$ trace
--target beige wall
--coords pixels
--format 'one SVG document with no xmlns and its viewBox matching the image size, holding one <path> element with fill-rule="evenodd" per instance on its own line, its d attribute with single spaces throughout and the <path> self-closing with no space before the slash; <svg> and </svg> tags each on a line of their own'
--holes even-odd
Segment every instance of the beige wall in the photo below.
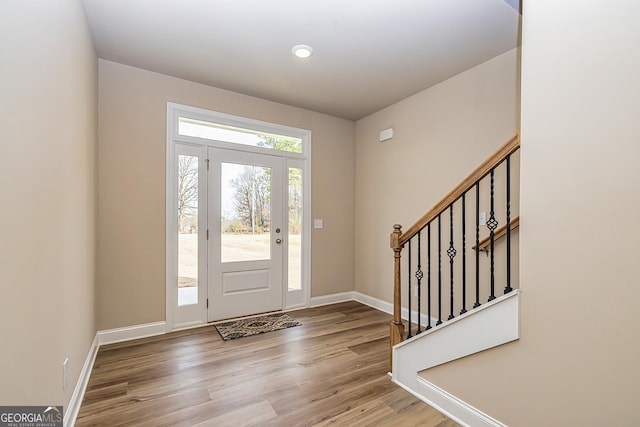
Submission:
<svg viewBox="0 0 640 427">
<path fill-rule="evenodd" d="M 0 295 L 0 405 L 62 405 L 67 406 L 95 333 L 94 321 L 95 151 L 97 124 L 97 61 L 88 32 L 81 1 L 15 1 L 0 2 L 0 128 L 3 134 L 0 144 Z M 70 359 L 69 386 L 62 390 L 62 367 L 65 357 Z"/>
<path fill-rule="evenodd" d="M 602 2 L 537 0 L 524 3 L 522 78 L 521 275 L 521 340 L 426 372 L 424 377 L 511 426 L 640 426 L 640 413 L 636 410 L 640 352 L 638 259 L 640 193 L 639 144 L 640 56 L 638 52 L 640 2 L 626 1 L 615 6 Z"/>
<path fill-rule="evenodd" d="M 519 50 L 512 50 L 446 81 L 360 120 L 356 124 L 356 290 L 386 301 L 392 302 L 393 253 L 389 247 L 389 237 L 393 224 L 399 223 L 406 229 L 445 195 L 499 146 L 517 131 Z M 379 143 L 379 131 L 390 127 L 395 128 L 395 138 L 383 143 Z"/>
<path fill-rule="evenodd" d="M 312 231 L 312 296 L 352 290 L 354 277 L 354 123 L 349 121 L 122 65 L 107 61 L 99 60 L 99 179 L 97 314 L 98 330 L 165 320 L 165 187 L 166 105 L 169 101 L 305 129 L 312 130 L 312 155 L 313 217 L 324 219 L 324 229 Z"/>
</svg>

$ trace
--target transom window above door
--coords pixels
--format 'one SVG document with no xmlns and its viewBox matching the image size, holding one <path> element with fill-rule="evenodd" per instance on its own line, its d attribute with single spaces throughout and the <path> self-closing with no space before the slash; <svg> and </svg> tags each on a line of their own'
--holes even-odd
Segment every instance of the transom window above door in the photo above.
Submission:
<svg viewBox="0 0 640 427">
<path fill-rule="evenodd" d="M 226 142 L 270 149 L 293 153 L 303 153 L 303 139 L 280 135 L 243 128 L 184 117 L 178 117 L 178 134 L 182 136 L 187 136 Z"/>
</svg>

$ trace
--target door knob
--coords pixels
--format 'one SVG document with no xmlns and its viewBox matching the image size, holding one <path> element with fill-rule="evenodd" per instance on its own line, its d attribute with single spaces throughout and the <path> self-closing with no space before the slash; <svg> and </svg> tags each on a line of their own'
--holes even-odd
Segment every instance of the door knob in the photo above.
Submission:
<svg viewBox="0 0 640 427">
<path fill-rule="evenodd" d="M 277 240 L 276 238 L 276 243 L 279 244 L 283 243 L 282 242 L 282 239 L 278 238 Z"/>
</svg>

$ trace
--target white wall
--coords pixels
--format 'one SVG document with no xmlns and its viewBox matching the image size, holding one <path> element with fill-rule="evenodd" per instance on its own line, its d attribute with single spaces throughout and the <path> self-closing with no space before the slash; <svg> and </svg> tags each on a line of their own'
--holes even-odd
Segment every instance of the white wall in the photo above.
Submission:
<svg viewBox="0 0 640 427">
<path fill-rule="evenodd" d="M 95 150 L 97 127 L 97 63 L 80 0 L 8 0 L 0 2 L 0 125 L 3 134 L 0 143 L 0 330 L 0 405 L 64 405 L 66 409 L 95 332 L 94 324 Z M 70 360 L 69 386 L 62 390 L 62 365 L 65 358 Z"/>
</svg>

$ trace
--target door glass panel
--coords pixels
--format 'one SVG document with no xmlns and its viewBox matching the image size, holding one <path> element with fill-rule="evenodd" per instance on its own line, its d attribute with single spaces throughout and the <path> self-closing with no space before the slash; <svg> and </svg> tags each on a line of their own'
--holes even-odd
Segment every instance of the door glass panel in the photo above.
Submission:
<svg viewBox="0 0 640 427">
<path fill-rule="evenodd" d="M 288 175 L 288 273 L 288 291 L 301 290 L 301 268 L 302 252 L 301 254 L 303 205 L 302 200 L 302 169 L 298 168 L 289 168 Z"/>
<path fill-rule="evenodd" d="M 197 304 L 198 300 L 198 193 L 198 156 L 178 155 L 178 162 L 178 291 L 178 306 Z"/>
<path fill-rule="evenodd" d="M 234 262 L 245 261 L 268 260 L 272 257 L 270 251 L 271 245 L 270 229 L 271 219 L 271 167 L 265 167 L 228 163 L 221 163 L 221 262 Z"/>
</svg>

